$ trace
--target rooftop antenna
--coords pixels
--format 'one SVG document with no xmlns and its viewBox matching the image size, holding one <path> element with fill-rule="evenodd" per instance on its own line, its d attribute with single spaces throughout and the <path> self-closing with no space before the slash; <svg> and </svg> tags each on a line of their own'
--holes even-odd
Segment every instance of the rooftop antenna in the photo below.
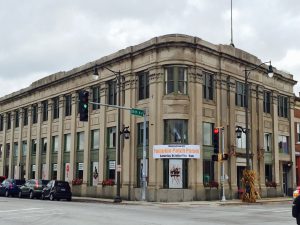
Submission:
<svg viewBox="0 0 300 225">
<path fill-rule="evenodd" d="M 231 1 L 231 41 L 230 45 L 233 47 L 235 47 L 233 43 L 233 32 L 232 19 L 232 0 Z"/>
</svg>

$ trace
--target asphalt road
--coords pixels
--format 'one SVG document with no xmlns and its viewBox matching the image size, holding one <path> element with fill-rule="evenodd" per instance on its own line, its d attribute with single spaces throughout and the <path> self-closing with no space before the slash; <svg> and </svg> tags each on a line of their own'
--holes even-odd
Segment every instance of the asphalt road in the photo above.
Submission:
<svg viewBox="0 0 300 225">
<path fill-rule="evenodd" d="M 89 225 L 197 225 L 236 225 L 234 224 L 253 225 L 289 225 L 296 224 L 295 220 L 291 215 L 291 202 L 286 202 L 259 205 L 228 205 L 224 206 L 212 205 L 180 206 L 164 205 L 119 205 L 99 203 L 76 202 L 58 201 L 48 201 L 12 198 L 0 197 L 0 224 L 7 225 Z"/>
</svg>

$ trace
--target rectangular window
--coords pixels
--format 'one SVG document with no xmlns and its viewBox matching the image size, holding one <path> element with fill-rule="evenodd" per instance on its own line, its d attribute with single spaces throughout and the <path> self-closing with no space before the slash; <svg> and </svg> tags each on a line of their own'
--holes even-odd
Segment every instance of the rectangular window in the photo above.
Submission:
<svg viewBox="0 0 300 225">
<path fill-rule="evenodd" d="M 96 103 L 100 103 L 100 89 L 97 85 L 97 87 L 93 87 L 92 90 L 92 101 Z M 93 104 L 92 107 L 93 110 L 96 110 L 100 108 L 100 105 Z"/>
<path fill-rule="evenodd" d="M 53 119 L 55 119 L 59 118 L 59 97 L 55 97 L 54 99 L 53 97 Z"/>
<path fill-rule="evenodd" d="M 94 150 L 99 150 L 99 131 L 98 129 L 96 130 L 92 130 L 91 133 L 91 139 L 92 137 L 91 144 L 91 149 Z"/>
<path fill-rule="evenodd" d="M 15 126 L 16 128 L 19 127 L 19 112 L 17 109 L 15 112 Z"/>
<path fill-rule="evenodd" d="M 36 155 L 37 143 L 36 139 L 32 139 L 32 143 L 31 152 L 32 155 Z"/>
<path fill-rule="evenodd" d="M 266 182 L 271 182 L 273 181 L 272 176 L 272 164 L 265 164 L 265 182 L 268 183 Z"/>
<path fill-rule="evenodd" d="M 77 151 L 84 151 L 84 140 L 85 142 L 84 137 L 84 132 L 77 132 Z"/>
<path fill-rule="evenodd" d="M 203 75 L 204 80 L 203 85 L 203 93 L 204 99 L 211 100 L 213 100 L 213 74 L 206 72 L 204 72 Z"/>
<path fill-rule="evenodd" d="M 11 113 L 7 113 L 7 128 L 8 130 L 11 129 Z"/>
<path fill-rule="evenodd" d="M 243 131 L 241 134 L 241 138 L 236 138 L 236 144 L 237 148 L 244 149 L 246 148 L 246 135 Z"/>
<path fill-rule="evenodd" d="M 0 131 L 3 131 L 4 126 L 3 125 L 4 119 L 3 115 L 0 115 Z"/>
<path fill-rule="evenodd" d="M 107 147 L 110 148 L 115 148 L 116 146 L 116 127 L 110 127 L 108 128 L 107 129 L 108 136 L 108 140 Z"/>
<path fill-rule="evenodd" d="M 26 126 L 28 125 L 28 108 L 24 108 L 23 111 L 23 125 Z"/>
<path fill-rule="evenodd" d="M 296 143 L 300 143 L 300 123 L 296 123 L 296 132 L 297 130 L 296 139 Z"/>
<path fill-rule="evenodd" d="M 77 170 L 76 173 L 77 171 L 76 178 L 81 179 L 83 179 L 83 167 L 84 169 L 83 163 L 77 163 L 76 168 L 77 166 Z"/>
<path fill-rule="evenodd" d="M 178 66 L 171 66 L 166 68 L 165 69 L 165 94 L 175 93 L 178 94 L 187 94 L 187 69 L 186 67 Z"/>
<path fill-rule="evenodd" d="M 146 99 L 149 98 L 149 72 L 147 71 L 142 71 L 137 73 L 139 85 L 139 93 L 138 100 Z"/>
<path fill-rule="evenodd" d="M 13 157 L 18 157 L 18 143 L 16 142 L 14 143 L 13 152 Z"/>
<path fill-rule="evenodd" d="M 57 165 L 58 164 L 54 163 L 53 162 L 52 167 L 51 179 L 56 180 L 57 178 Z"/>
<path fill-rule="evenodd" d="M 279 135 L 278 137 L 278 141 L 279 153 L 287 153 L 288 155 L 289 151 L 289 138 L 290 137 L 286 136 Z"/>
<path fill-rule="evenodd" d="M 48 101 L 46 100 L 42 102 L 42 113 L 43 121 L 48 121 Z"/>
<path fill-rule="evenodd" d="M 47 138 L 42 138 L 41 152 L 42 154 L 46 154 L 47 152 Z"/>
<path fill-rule="evenodd" d="M 25 157 L 27 153 L 27 141 L 22 141 L 22 156 Z"/>
<path fill-rule="evenodd" d="M 271 92 L 265 91 L 264 92 L 263 107 L 264 112 L 266 113 L 270 113 L 271 111 Z"/>
<path fill-rule="evenodd" d="M 212 146 L 212 139 L 214 124 L 212 123 L 208 123 L 204 122 L 203 125 L 203 145 L 210 146 Z"/>
<path fill-rule="evenodd" d="M 245 88 L 245 84 L 240 82 L 236 82 L 236 106 L 245 107 L 246 105 L 246 97 Z"/>
<path fill-rule="evenodd" d="M 282 96 L 279 95 L 278 98 L 278 116 L 281 117 L 288 118 L 288 97 Z"/>
<path fill-rule="evenodd" d="M 174 119 L 176 120 L 164 120 L 164 127 L 165 143 L 168 144 L 175 144 L 179 143 L 186 144 L 188 143 L 188 132 L 187 134 L 188 128 L 188 124 L 187 120 L 178 120 Z"/>
<path fill-rule="evenodd" d="M 66 95 L 65 98 L 65 116 L 70 116 L 72 113 L 72 95 Z"/>
<path fill-rule="evenodd" d="M 53 153 L 57 153 L 58 151 L 58 136 L 52 136 L 52 151 Z"/>
<path fill-rule="evenodd" d="M 4 145 L 0 144 L 0 159 L 2 159 L 3 151 L 3 146 Z"/>
<path fill-rule="evenodd" d="M 117 105 L 117 88 L 116 81 L 112 80 L 108 82 L 108 104 L 113 105 Z"/>
<path fill-rule="evenodd" d="M 116 162 L 115 160 L 109 160 L 107 164 L 108 168 L 108 179 L 110 179 L 115 180 L 115 176 Z"/>
<path fill-rule="evenodd" d="M 205 186 L 208 186 L 210 182 L 214 181 L 214 161 L 208 160 L 204 160 L 203 163 L 203 182 Z"/>
<path fill-rule="evenodd" d="M 33 124 L 37 123 L 38 117 L 38 108 L 37 104 L 36 104 L 32 106 L 32 120 Z"/>
<path fill-rule="evenodd" d="M 271 147 L 272 145 L 271 134 L 269 133 L 264 133 L 264 150 L 268 152 L 269 152 L 273 149 Z"/>
<path fill-rule="evenodd" d="M 65 134 L 64 137 L 64 151 L 66 152 L 70 152 L 71 148 L 71 134 Z"/>
<path fill-rule="evenodd" d="M 186 159 L 164 159 L 163 162 L 163 167 L 164 171 L 163 176 L 163 181 L 164 188 L 172 188 L 176 189 L 181 188 L 187 188 L 188 180 L 188 160 Z"/>
<path fill-rule="evenodd" d="M 138 123 L 137 126 L 137 142 L 138 146 L 143 146 L 143 142 L 144 128 L 144 123 L 142 122 L 143 123 Z M 148 147 L 149 143 L 149 123 L 147 120 L 146 125 L 146 144 Z"/>
<path fill-rule="evenodd" d="M 5 148 L 6 154 L 6 158 L 9 158 L 10 156 L 10 143 L 7 143 L 6 146 L 6 150 Z"/>
</svg>

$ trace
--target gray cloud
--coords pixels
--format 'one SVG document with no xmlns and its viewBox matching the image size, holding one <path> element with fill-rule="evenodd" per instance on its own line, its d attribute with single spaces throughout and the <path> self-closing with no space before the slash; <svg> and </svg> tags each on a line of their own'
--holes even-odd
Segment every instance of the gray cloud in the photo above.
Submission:
<svg viewBox="0 0 300 225">
<path fill-rule="evenodd" d="M 131 45 L 137 44 L 156 36 L 171 33 L 182 33 L 196 36 L 215 44 L 230 44 L 230 0 L 217 1 L 207 0 L 167 0 L 163 1 L 157 0 L 148 1 L 132 0 L 123 1 L 119 0 L 106 1 L 102 0 L 63 0 L 42 0 L 10 1 L 0 0 L 0 32 L 1 36 L 0 49 L 0 96 L 7 94 L 25 87 L 37 79 L 55 72 L 71 69 Z M 300 2 L 296 0 L 267 0 L 261 1 L 233 0 L 233 15 L 234 43 L 237 47 L 249 52 L 266 61 L 271 59 L 275 67 L 292 73 L 297 81 L 300 77 L 300 49 L 300 33 L 299 29 L 300 17 L 298 13 L 300 9 Z M 296 85 L 295 92 L 300 90 L 300 85 Z"/>
</svg>

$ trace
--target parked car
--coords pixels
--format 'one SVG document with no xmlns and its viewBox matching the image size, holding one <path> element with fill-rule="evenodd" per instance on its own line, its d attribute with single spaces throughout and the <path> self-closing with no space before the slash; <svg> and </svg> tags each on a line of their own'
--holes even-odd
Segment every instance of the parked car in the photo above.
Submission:
<svg viewBox="0 0 300 225">
<path fill-rule="evenodd" d="M 3 195 L 7 197 L 12 196 L 18 195 L 20 186 L 24 184 L 25 182 L 25 180 L 11 179 L 5 179 L 0 185 L 0 195 Z"/>
<path fill-rule="evenodd" d="M 20 190 L 18 194 L 19 198 L 21 198 L 25 196 L 28 197 L 28 195 L 30 199 L 36 198 L 40 198 L 41 197 L 43 188 L 46 186 L 49 181 L 47 180 L 34 179 L 30 179 L 25 182 L 25 184 L 20 187 Z"/>
<path fill-rule="evenodd" d="M 300 196 L 300 187 L 299 185 L 293 193 L 293 199 L 295 199 L 299 194 Z"/>
<path fill-rule="evenodd" d="M 42 192 L 42 197 L 40 198 L 44 199 L 48 198 L 52 201 L 55 199 L 59 200 L 61 199 L 65 199 L 69 201 L 71 201 L 72 197 L 72 194 L 71 189 L 69 183 L 65 181 L 51 180 L 45 187 Z"/>
</svg>

